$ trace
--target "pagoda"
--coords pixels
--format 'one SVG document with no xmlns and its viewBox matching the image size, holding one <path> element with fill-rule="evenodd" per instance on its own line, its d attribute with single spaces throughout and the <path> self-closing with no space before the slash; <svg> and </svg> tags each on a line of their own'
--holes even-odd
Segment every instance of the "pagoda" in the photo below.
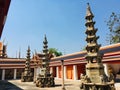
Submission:
<svg viewBox="0 0 120 90">
<path fill-rule="evenodd" d="M 53 87 L 55 85 L 54 81 L 54 77 L 53 77 L 51 73 L 50 75 L 50 70 L 49 63 L 50 61 L 48 49 L 47 50 L 48 46 L 47 47 L 48 42 L 46 36 L 45 37 L 43 43 L 43 50 L 41 62 L 41 70 L 39 75 L 36 81 L 36 86 L 39 87 Z"/>
<path fill-rule="evenodd" d="M 30 64 L 30 59 L 31 61 L 30 56 L 30 47 L 28 47 L 26 59 L 25 65 L 25 69 L 23 73 L 22 72 L 21 81 L 24 82 L 28 82 L 33 81 L 33 75 L 31 71 Z"/>
<path fill-rule="evenodd" d="M 102 61 L 103 53 L 102 55 L 99 51 L 101 45 L 97 43 L 97 41 L 99 37 L 100 36 L 96 36 L 97 29 L 94 26 L 95 22 L 93 20 L 94 16 L 92 12 L 91 13 L 91 9 L 89 3 L 88 3 L 87 7 L 86 18 L 85 16 L 86 22 L 85 27 L 86 25 L 86 32 L 85 32 L 87 36 L 86 38 L 87 44 L 86 48 L 87 54 L 85 57 L 87 62 L 86 67 L 86 75 L 81 76 L 81 90 L 115 90 L 114 83 L 114 78 L 112 74 L 108 77 L 105 73 L 104 71 L 104 67 Z"/>
</svg>

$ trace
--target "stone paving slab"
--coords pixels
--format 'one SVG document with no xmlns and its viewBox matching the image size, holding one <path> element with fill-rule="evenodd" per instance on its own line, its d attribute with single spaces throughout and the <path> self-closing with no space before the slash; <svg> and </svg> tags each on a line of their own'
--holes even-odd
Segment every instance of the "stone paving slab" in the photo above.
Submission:
<svg viewBox="0 0 120 90">
<path fill-rule="evenodd" d="M 35 86 L 35 83 L 31 82 L 21 82 L 21 80 L 14 80 L 2 81 L 2 83 L 0 83 L 0 90 L 61 90 L 61 86 L 62 88 L 61 83 L 61 79 L 55 79 L 55 82 L 56 86 L 55 87 L 45 88 L 40 88 Z M 80 87 L 80 80 L 65 80 L 65 86 L 66 90 L 80 90 L 79 85 Z M 115 83 L 116 90 L 120 90 L 120 82 L 116 82 L 118 83 Z M 1 87 L 3 84 L 4 88 Z"/>
<path fill-rule="evenodd" d="M 9 80 L 9 82 L 14 84 L 15 85 L 20 87 L 21 89 L 22 90 L 61 90 L 61 80 L 55 80 L 55 85 L 56 83 L 55 87 L 44 88 L 40 88 L 35 86 L 35 83 L 31 82 L 22 82 L 19 80 Z M 66 90 L 74 90 L 72 89 L 76 90 L 80 90 L 79 85 L 80 81 L 76 81 L 68 80 L 64 82 L 66 83 L 65 84 Z"/>
</svg>

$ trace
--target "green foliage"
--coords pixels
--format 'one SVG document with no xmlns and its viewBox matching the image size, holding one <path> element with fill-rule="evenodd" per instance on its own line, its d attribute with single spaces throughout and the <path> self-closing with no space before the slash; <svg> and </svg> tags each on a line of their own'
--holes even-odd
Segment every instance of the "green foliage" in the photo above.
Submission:
<svg viewBox="0 0 120 90">
<path fill-rule="evenodd" d="M 49 53 L 54 54 L 57 58 L 57 56 L 61 56 L 62 54 L 62 52 L 59 52 L 58 49 L 54 48 L 49 48 Z"/>
<path fill-rule="evenodd" d="M 108 40 L 110 44 L 115 43 L 116 43 L 120 42 L 120 14 L 115 14 L 113 11 L 112 14 L 110 16 L 108 21 L 106 21 L 108 27 L 110 31 L 109 35 L 108 33 L 109 37 L 108 39 L 110 40 Z"/>
<path fill-rule="evenodd" d="M 86 46 L 85 45 L 82 49 L 84 52 L 86 50 Z"/>
</svg>

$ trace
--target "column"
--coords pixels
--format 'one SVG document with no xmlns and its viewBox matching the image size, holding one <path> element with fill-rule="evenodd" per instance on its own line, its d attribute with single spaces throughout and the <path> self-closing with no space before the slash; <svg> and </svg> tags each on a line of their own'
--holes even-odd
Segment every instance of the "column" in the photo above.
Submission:
<svg viewBox="0 0 120 90">
<path fill-rule="evenodd" d="M 61 73 L 62 77 L 62 90 L 67 90 L 65 89 L 64 80 L 64 60 L 61 60 L 61 67 L 62 75 Z"/>
<path fill-rule="evenodd" d="M 103 64 L 104 66 L 104 70 L 106 75 L 109 76 L 108 67 L 108 65 L 107 64 Z"/>
<path fill-rule="evenodd" d="M 73 74 L 74 80 L 78 80 L 78 76 L 77 69 L 77 65 L 73 65 Z"/>
<path fill-rule="evenodd" d="M 64 66 L 64 79 L 67 79 L 66 72 L 66 66 Z"/>
<path fill-rule="evenodd" d="M 41 72 L 41 71 L 40 67 L 37 67 L 36 70 L 36 78 L 38 78 L 38 77 Z"/>
<path fill-rule="evenodd" d="M 53 67 L 50 67 L 50 74 L 53 74 Z"/>
<path fill-rule="evenodd" d="M 36 82 L 37 78 L 37 67 L 35 65 L 34 70 L 34 84 Z"/>
<path fill-rule="evenodd" d="M 57 65 L 56 70 L 56 78 L 59 78 L 59 67 Z"/>
<path fill-rule="evenodd" d="M 3 69 L 2 72 L 2 80 L 5 80 L 5 69 Z"/>
<path fill-rule="evenodd" d="M 16 77 L 17 69 L 14 69 L 14 78 L 12 79 L 16 79 Z"/>
</svg>

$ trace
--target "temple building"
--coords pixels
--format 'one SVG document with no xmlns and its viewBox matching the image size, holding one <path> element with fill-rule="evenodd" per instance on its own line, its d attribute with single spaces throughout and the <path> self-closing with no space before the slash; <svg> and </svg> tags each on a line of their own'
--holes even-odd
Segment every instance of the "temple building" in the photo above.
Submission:
<svg viewBox="0 0 120 90">
<path fill-rule="evenodd" d="M 53 57 L 50 61 L 49 65 L 50 67 L 50 72 L 52 72 L 54 77 L 59 78 L 61 78 L 61 60 L 64 60 L 64 78 L 66 79 L 79 80 L 81 76 L 81 74 L 85 73 L 85 67 L 86 63 L 85 56 L 87 53 L 86 51 L 79 51 L 81 52 L 76 52 L 74 53 L 61 56 L 57 57 Z M 1 41 L 0 46 L 0 80 L 15 79 L 19 79 L 21 78 L 21 74 L 24 70 L 26 59 L 24 58 L 12 58 L 8 57 L 7 53 L 6 52 L 6 45 L 4 48 L 4 45 Z M 113 44 L 105 46 L 100 47 L 99 52 L 102 53 L 103 53 L 103 57 L 102 61 L 104 66 L 105 74 L 108 75 L 110 71 L 111 72 L 113 73 L 115 77 L 120 79 L 120 43 L 116 43 L 118 44 Z M 11 0 L 0 0 L 0 10 L 5 12 L 0 12 L 1 13 L 0 16 L 0 37 L 1 37 L 3 29 L 5 22 L 9 7 L 10 3 Z M 30 62 L 30 64 L 31 72 L 40 71 L 40 65 L 37 64 L 41 64 L 41 63 L 39 59 L 43 59 L 41 57 L 42 54 L 38 54 L 38 56 L 33 57 Z M 37 76 L 39 72 L 33 74 L 35 78 Z"/>
<path fill-rule="evenodd" d="M 0 43 L 1 45 L 0 50 L 1 48 L 0 59 L 0 80 L 15 79 L 20 79 L 21 77 L 21 75 L 24 70 L 25 66 L 26 58 L 18 58 L 20 57 L 16 58 L 8 57 L 7 54 L 6 52 L 5 54 L 6 50 L 3 50 L 6 48 L 3 48 L 3 46 L 7 46 L 5 45 L 1 42 Z M 31 72 L 34 72 L 34 61 L 30 61 L 30 63 L 33 63 L 29 66 L 31 66 Z"/>
<path fill-rule="evenodd" d="M 82 51 L 78 52 L 70 54 L 57 57 L 52 58 L 50 64 L 51 68 L 50 69 L 53 73 L 53 75 L 57 78 L 61 78 L 61 60 L 64 60 L 64 71 L 65 73 L 64 78 L 67 79 L 77 80 L 80 79 L 80 75 L 85 73 L 85 69 L 86 61 L 84 56 L 85 56 L 87 52 L 85 51 Z M 120 80 L 120 43 L 116 43 L 118 44 L 107 45 L 109 46 L 104 46 L 100 48 L 100 53 L 104 53 L 102 61 L 103 63 L 106 75 L 108 75 L 109 70 L 110 71 L 117 77 L 115 78 L 119 78 Z"/>
<path fill-rule="evenodd" d="M 86 61 L 84 56 L 86 55 L 86 51 L 82 51 L 78 52 L 70 54 L 57 57 L 52 58 L 50 62 L 50 72 L 52 72 L 55 78 L 61 78 L 61 60 L 64 60 L 64 71 L 65 73 L 64 78 L 66 79 L 79 80 L 82 73 L 85 73 L 85 67 Z M 21 78 L 21 74 L 24 70 L 26 59 L 24 58 L 0 58 L 0 80 L 15 79 L 19 79 Z M 118 44 L 114 44 L 106 46 L 100 48 L 100 52 L 103 53 L 104 53 L 103 60 L 103 64 L 105 68 L 105 72 L 107 75 L 109 71 L 113 72 L 113 73 L 116 77 L 120 79 L 120 43 L 116 43 Z M 39 60 L 35 61 L 35 59 L 31 59 L 31 70 L 33 73 L 36 66 L 38 72 L 40 69 L 37 64 L 40 64 Z M 38 57 L 37 58 L 38 60 Z"/>
<path fill-rule="evenodd" d="M 11 0 L 0 0 L 0 39 L 2 34 L 2 33 L 6 20 L 9 8 Z"/>
</svg>

